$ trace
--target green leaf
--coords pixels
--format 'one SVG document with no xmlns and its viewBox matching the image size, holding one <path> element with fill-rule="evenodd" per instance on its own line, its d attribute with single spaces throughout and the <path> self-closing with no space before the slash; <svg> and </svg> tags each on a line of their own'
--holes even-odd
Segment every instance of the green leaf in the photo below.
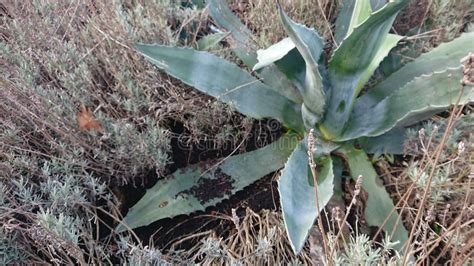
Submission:
<svg viewBox="0 0 474 266">
<path fill-rule="evenodd" d="M 434 72 L 438 72 L 446 70 L 447 68 L 456 67 L 461 65 L 460 60 L 473 50 L 474 36 L 474 32 L 462 34 L 460 37 L 450 42 L 442 44 L 431 51 L 422 55 L 411 62 L 406 64 L 403 68 L 394 73 L 359 98 L 356 104 L 360 109 L 364 106 L 368 109 L 372 107 L 379 102 L 402 87 L 413 79 L 422 75 L 430 74 Z"/>
<path fill-rule="evenodd" d="M 251 69 L 257 62 L 257 58 L 255 52 L 256 48 L 252 41 L 253 37 L 252 33 L 245 25 L 241 23 L 240 19 L 236 16 L 233 13 L 230 9 L 225 0 L 209 0 L 208 3 L 209 11 L 211 16 L 219 25 L 227 30 L 231 33 L 233 37 L 235 42 L 233 52 Z"/>
<path fill-rule="evenodd" d="M 364 151 L 370 154 L 380 155 L 383 154 L 403 154 L 404 148 L 404 144 L 406 135 L 405 128 L 397 127 L 379 136 L 375 137 L 363 137 L 358 139 L 358 143 L 360 144 Z"/>
<path fill-rule="evenodd" d="M 373 74 L 379 65 L 383 60 L 389 53 L 397 44 L 403 37 L 398 35 L 388 34 L 382 45 L 369 65 L 365 70 L 361 76 L 356 87 L 356 95 L 358 95 L 363 87 Z"/>
<path fill-rule="evenodd" d="M 291 20 L 285 13 L 280 5 L 278 3 L 277 7 L 284 27 L 287 33 L 304 59 L 306 66 L 306 71 L 304 91 L 301 92 L 304 104 L 302 108 L 303 119 L 307 128 L 315 127 L 314 126 L 324 114 L 326 100 L 324 93 L 322 79 L 318 69 L 318 62 L 324 47 L 324 40 L 317 34 L 315 30 L 306 27 Z"/>
<path fill-rule="evenodd" d="M 318 174 L 318 200 L 320 211 L 316 207 L 316 198 L 314 184 L 309 167 L 306 140 L 303 140 L 292 153 L 286 164 L 278 183 L 280 198 L 286 230 L 292 247 L 295 254 L 299 253 L 303 247 L 309 232 L 321 210 L 326 206 L 333 194 L 333 173 L 331 156 L 321 157 L 317 163 L 322 167 Z"/>
<path fill-rule="evenodd" d="M 335 25 L 335 36 L 336 44 L 340 44 L 347 35 L 347 34 L 352 16 L 353 11 L 356 1 L 354 0 L 343 0 L 342 5 L 342 7 L 338 14 Z"/>
<path fill-rule="evenodd" d="M 233 14 L 225 0 L 209 0 L 209 10 L 212 17 L 219 25 L 231 33 L 234 40 L 232 52 L 243 61 L 245 65 L 251 69 L 254 67 L 257 62 L 256 46 L 254 45 L 253 36 L 249 29 L 248 30 L 244 24 L 242 24 L 238 17 Z M 258 76 L 275 91 L 296 103 L 302 103 L 302 98 L 299 92 L 279 69 L 274 65 L 269 65 L 258 72 Z"/>
<path fill-rule="evenodd" d="M 273 117 L 291 128 L 300 132 L 303 130 L 303 124 L 301 118 L 300 106 L 292 102 L 235 65 L 223 59 L 206 52 L 197 51 L 192 49 L 186 48 L 171 47 L 159 45 L 136 45 L 137 50 L 151 62 L 166 73 L 199 90 L 214 97 L 223 102 L 230 104 L 238 111 L 245 115 L 259 119 L 267 117 Z"/>
<path fill-rule="evenodd" d="M 381 183 L 376 172 L 364 151 L 355 149 L 350 146 L 345 146 L 339 150 L 344 153 L 349 164 L 350 174 L 353 179 L 357 179 L 360 174 L 363 178 L 362 188 L 368 193 L 368 198 L 365 209 L 365 217 L 366 221 L 369 226 L 376 226 L 380 227 L 393 209 L 394 207 L 392 200 Z M 404 245 L 408 238 L 408 233 L 401 222 L 397 223 L 398 214 L 395 211 L 390 217 L 383 229 L 386 233 L 391 234 L 392 230 L 395 228 L 392 241 L 401 241 L 397 244 L 396 248 L 400 249 Z"/>
<path fill-rule="evenodd" d="M 387 34 L 397 14 L 408 2 L 408 0 L 397 0 L 389 3 L 379 10 L 373 13 L 349 35 L 335 51 L 329 63 L 329 77 L 331 81 L 332 90 L 323 124 L 319 127 L 326 139 L 336 139 L 344 129 L 352 110 L 356 98 L 365 83 L 382 60 L 396 44 L 400 37 Z"/>
<path fill-rule="evenodd" d="M 221 163 L 215 161 L 197 164 L 178 170 L 170 176 L 157 182 L 128 212 L 123 222 L 132 229 L 148 225 L 153 222 L 161 219 L 183 214 L 188 214 L 199 210 L 203 211 L 207 207 L 212 206 L 254 182 L 262 177 L 283 167 L 286 161 L 298 143 L 298 139 L 293 135 L 286 135 L 277 141 L 258 150 L 230 157 Z M 117 229 L 118 233 L 123 231 L 127 228 L 121 224 Z"/>
<path fill-rule="evenodd" d="M 302 97 L 300 93 L 293 82 L 288 79 L 274 64 L 269 66 L 265 67 L 257 72 L 258 76 L 260 77 L 261 81 L 278 93 L 284 96 L 288 99 L 297 104 L 301 104 L 303 101 Z"/>
<path fill-rule="evenodd" d="M 216 47 L 227 35 L 227 33 L 216 33 L 208 35 L 207 35 L 200 39 L 197 43 L 197 49 L 203 51 L 209 50 Z"/>
<path fill-rule="evenodd" d="M 293 50 L 296 50 L 295 46 L 290 38 L 286 38 L 274 44 L 266 49 L 257 50 L 258 63 L 253 68 L 253 70 L 260 70 L 259 74 L 262 78 L 263 82 L 274 88 L 278 88 L 277 91 L 281 92 L 281 94 L 296 103 L 302 103 L 303 101 L 301 94 L 290 80 L 274 63 L 280 60 L 287 55 L 287 53 Z"/>
<path fill-rule="evenodd" d="M 369 16 L 372 11 L 370 2 L 366 0 L 344 0 L 342 4 L 342 8 L 338 15 L 336 23 L 336 28 L 335 33 L 336 43 L 340 44 L 346 36 L 350 35 L 354 28 L 356 26 L 363 22 Z"/>
<path fill-rule="evenodd" d="M 472 88 L 467 86 L 463 89 L 460 82 L 463 76 L 463 67 L 458 67 L 446 71 L 420 77 L 415 79 L 380 102 L 369 110 L 365 108 L 360 109 L 356 107 L 349 123 L 341 138 L 337 141 L 343 141 L 353 139 L 364 136 L 378 136 L 386 132 L 395 127 L 400 127 L 407 126 L 430 117 L 434 114 L 445 110 L 452 105 L 456 103 L 458 96 L 461 95 L 459 104 L 464 104 L 474 101 L 474 97 Z"/>
<path fill-rule="evenodd" d="M 253 68 L 253 70 L 257 70 L 264 67 L 269 65 L 281 59 L 286 55 L 292 50 L 295 49 L 295 45 L 291 39 L 292 38 L 285 38 L 277 43 L 276 43 L 265 49 L 261 49 L 257 51 L 257 56 L 258 62 Z"/>
<path fill-rule="evenodd" d="M 286 55 L 281 59 L 275 62 L 275 64 L 282 73 L 290 80 L 291 80 L 300 93 L 304 91 L 306 71 L 305 62 L 303 58 L 297 49 L 293 49 Z"/>
<path fill-rule="evenodd" d="M 346 36 L 349 36 L 352 32 L 355 27 L 359 25 L 365 20 L 369 17 L 372 12 L 371 5 L 370 1 L 364 0 L 355 0 L 355 3 L 354 3 L 350 21 L 348 28 L 348 32 L 347 32 Z"/>
<path fill-rule="evenodd" d="M 373 11 L 376 11 L 383 7 L 387 2 L 387 0 L 370 0 L 371 4 L 371 7 Z"/>
</svg>

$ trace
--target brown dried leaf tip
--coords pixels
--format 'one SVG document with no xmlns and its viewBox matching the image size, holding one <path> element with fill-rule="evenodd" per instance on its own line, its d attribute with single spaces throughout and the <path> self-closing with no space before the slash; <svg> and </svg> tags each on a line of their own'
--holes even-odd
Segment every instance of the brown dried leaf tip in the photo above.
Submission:
<svg viewBox="0 0 474 266">
<path fill-rule="evenodd" d="M 83 104 L 81 104 L 81 109 L 76 115 L 77 122 L 81 130 L 89 130 L 94 129 L 98 132 L 103 133 L 104 131 L 102 127 L 98 121 L 94 118 L 92 111 Z"/>
</svg>

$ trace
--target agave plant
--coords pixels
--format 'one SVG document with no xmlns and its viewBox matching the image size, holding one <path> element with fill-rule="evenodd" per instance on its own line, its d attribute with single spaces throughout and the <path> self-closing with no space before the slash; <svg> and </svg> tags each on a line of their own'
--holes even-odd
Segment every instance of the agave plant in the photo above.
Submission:
<svg viewBox="0 0 474 266">
<path fill-rule="evenodd" d="M 364 216 L 369 226 L 382 226 L 400 246 L 408 239 L 407 232 L 394 209 L 394 205 L 381 183 L 367 153 L 401 154 L 405 127 L 427 118 L 456 104 L 464 104 L 473 101 L 472 89 L 460 84 L 464 69 L 458 61 L 472 50 L 474 33 L 466 33 L 452 42 L 444 44 L 412 61 L 360 95 L 362 90 L 380 63 L 403 37 L 389 32 L 396 15 L 410 1 L 406 0 L 391 1 L 383 5 L 382 1 L 358 0 L 345 0 L 336 24 L 335 47 L 326 66 L 323 56 L 324 41 L 315 30 L 296 23 L 289 18 L 277 3 L 277 8 L 283 25 L 289 37 L 264 50 L 257 51 L 251 44 L 252 35 L 231 11 L 223 0 L 210 0 L 208 7 L 215 21 L 230 32 L 236 44 L 233 51 L 254 75 L 232 63 L 207 52 L 169 46 L 137 44 L 136 49 L 159 69 L 189 85 L 230 105 L 242 114 L 256 119 L 271 118 L 278 120 L 288 129 L 286 135 L 265 147 L 249 152 L 232 156 L 218 163 L 204 162 L 184 168 L 157 182 L 127 214 L 118 231 L 147 225 L 160 219 L 193 212 L 214 205 L 266 175 L 281 169 L 278 185 L 285 226 L 294 252 L 300 253 L 310 229 L 321 211 L 333 196 L 335 172 L 334 155 L 342 156 L 352 177 L 363 176 L 363 189 L 369 193 Z M 312 180 L 308 160 L 309 153 L 319 166 L 317 185 Z M 317 149 L 308 152 L 307 132 L 314 128 Z M 203 192 L 200 188 L 215 188 Z M 315 184 L 319 193 L 316 200 Z"/>
</svg>

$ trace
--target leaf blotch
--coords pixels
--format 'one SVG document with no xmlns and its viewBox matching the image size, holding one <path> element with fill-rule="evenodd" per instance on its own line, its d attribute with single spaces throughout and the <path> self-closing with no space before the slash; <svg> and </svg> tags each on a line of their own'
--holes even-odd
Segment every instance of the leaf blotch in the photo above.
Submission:
<svg viewBox="0 0 474 266">
<path fill-rule="evenodd" d="M 182 193 L 192 195 L 196 197 L 200 202 L 203 205 L 215 198 L 221 198 L 227 195 L 232 195 L 233 184 L 234 180 L 230 176 L 226 174 L 219 168 L 218 168 L 211 173 L 212 178 L 203 177 L 199 179 L 198 183 L 189 189 L 181 192 Z"/>
<path fill-rule="evenodd" d="M 338 106 L 337 108 L 337 112 L 341 113 L 342 112 L 345 110 L 345 101 L 341 101 Z"/>
</svg>

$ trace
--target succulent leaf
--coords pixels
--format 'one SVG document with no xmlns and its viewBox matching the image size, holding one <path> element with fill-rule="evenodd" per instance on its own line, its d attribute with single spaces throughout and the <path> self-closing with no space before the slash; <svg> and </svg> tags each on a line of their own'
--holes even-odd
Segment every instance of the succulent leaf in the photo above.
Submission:
<svg viewBox="0 0 474 266">
<path fill-rule="evenodd" d="M 276 65 L 269 65 L 260 70 L 257 71 L 258 77 L 259 75 L 261 81 L 267 85 L 275 91 L 284 96 L 288 99 L 294 103 L 300 104 L 304 101 L 302 97 L 294 82 L 293 82 L 288 78 L 286 76 Z"/>
<path fill-rule="evenodd" d="M 227 33 L 217 32 L 219 33 L 216 33 L 205 36 L 198 41 L 197 44 L 197 50 L 205 51 L 216 47 L 227 35 Z"/>
<path fill-rule="evenodd" d="M 336 139 L 342 132 L 348 120 L 356 98 L 365 82 L 370 76 L 381 61 L 396 44 L 400 38 L 388 33 L 397 13 L 408 3 L 408 0 L 399 0 L 390 2 L 379 10 L 373 13 L 361 24 L 357 26 L 335 51 L 329 63 L 328 69 L 332 87 L 332 91 L 323 123 L 320 129 L 326 138 L 331 139 Z"/>
<path fill-rule="evenodd" d="M 240 19 L 234 14 L 227 4 L 225 0 L 208 0 L 208 6 L 211 17 L 222 27 L 229 31 L 233 37 L 236 43 L 234 45 L 233 52 L 251 69 L 257 62 L 257 57 L 255 52 L 256 48 L 253 44 L 253 34 L 245 25 L 241 23 Z"/>
<path fill-rule="evenodd" d="M 238 111 L 245 115 L 259 119 L 268 117 L 276 119 L 293 129 L 301 132 L 303 128 L 303 124 L 301 118 L 300 106 L 292 102 L 252 76 L 237 66 L 223 59 L 209 53 L 186 48 L 171 47 L 159 45 L 136 45 L 137 50 L 156 66 L 168 74 L 197 89 L 218 99 L 223 102 L 230 104 Z M 212 74 L 213 78 L 208 77 Z"/>
<path fill-rule="evenodd" d="M 148 225 L 157 220 L 183 214 L 188 214 L 214 205 L 266 175 L 283 167 L 289 156 L 298 143 L 298 138 L 294 135 L 285 135 L 278 140 L 260 149 L 242 154 L 232 156 L 220 162 L 204 162 L 178 170 L 170 176 L 157 182 L 128 212 L 123 222 L 132 229 Z M 123 231 L 127 228 L 121 224 L 117 229 L 118 233 Z"/>
<path fill-rule="evenodd" d="M 257 56 L 258 62 L 253 68 L 253 70 L 257 70 L 274 63 L 281 59 L 296 47 L 291 38 L 287 37 L 265 49 L 261 49 L 257 51 Z"/>
<path fill-rule="evenodd" d="M 405 128 L 401 127 L 396 127 L 385 133 L 379 136 L 375 137 L 363 137 L 358 139 L 358 143 L 360 144 L 364 151 L 370 154 L 399 154 L 399 155 L 404 153 L 404 143 L 406 135 Z"/>
<path fill-rule="evenodd" d="M 324 114 L 326 98 L 325 100 L 322 78 L 318 69 L 318 62 L 324 47 L 324 40 L 317 34 L 315 30 L 306 27 L 291 20 L 285 13 L 280 5 L 278 3 L 277 7 L 284 27 L 287 33 L 304 59 L 306 67 L 305 85 L 304 89 L 301 93 L 303 97 L 303 102 L 309 112 L 305 112 L 305 114 L 311 117 L 307 119 L 303 118 L 304 121 L 318 121 Z M 315 124 L 305 125 L 310 128 L 315 126 Z"/>
<path fill-rule="evenodd" d="M 287 54 L 279 60 L 274 63 L 282 73 L 284 73 L 287 78 L 292 81 L 294 85 L 298 88 L 299 92 L 303 92 L 304 91 L 306 71 L 305 61 L 297 49 L 293 49 Z"/>
<path fill-rule="evenodd" d="M 343 39 L 351 34 L 354 28 L 368 18 L 372 11 L 376 11 L 385 5 L 386 1 L 382 0 L 344 0 L 336 21 L 336 26 L 335 35 L 336 43 L 339 44 L 343 41 Z"/>
<path fill-rule="evenodd" d="M 474 38 L 474 32 L 464 33 L 459 37 L 450 42 L 441 44 L 436 48 L 429 52 L 422 55 L 406 65 L 385 79 L 359 98 L 356 104 L 359 108 L 370 108 L 414 79 L 422 75 L 425 75 L 446 70 L 448 68 L 457 67 L 461 65 L 460 60 L 473 50 Z"/>
<path fill-rule="evenodd" d="M 237 57 L 241 59 L 248 68 L 252 69 L 257 62 L 257 58 L 256 47 L 253 43 L 254 36 L 251 32 L 230 9 L 225 0 L 209 0 L 209 11 L 212 18 L 222 27 L 229 31 L 235 42 L 232 50 Z M 264 83 L 268 84 L 271 88 L 292 101 L 296 103 L 301 103 L 302 99 L 301 95 L 291 82 L 275 65 L 271 64 L 258 72 L 258 75 Z"/>
<path fill-rule="evenodd" d="M 351 119 L 341 137 L 337 141 L 344 141 L 364 136 L 372 137 L 381 135 L 393 128 L 407 126 L 432 116 L 432 115 L 445 110 L 449 107 L 455 104 L 464 104 L 474 101 L 474 96 L 472 87 L 468 86 L 461 86 L 460 81 L 463 76 L 463 68 L 459 67 L 446 70 L 446 71 L 418 77 L 377 104 L 372 108 L 368 109 L 364 108 L 360 109 L 355 107 Z M 458 96 L 460 101 L 457 103 Z"/>
<path fill-rule="evenodd" d="M 357 85 L 355 89 L 357 95 L 359 94 L 363 87 L 373 74 L 379 65 L 383 60 L 389 53 L 398 43 L 403 37 L 398 35 L 392 34 L 388 34 L 369 65 L 364 71 L 360 77 Z"/>
<path fill-rule="evenodd" d="M 369 17 L 372 12 L 370 1 L 364 0 L 355 0 L 353 5 L 353 9 L 351 13 L 351 18 L 349 22 L 348 30 L 346 36 L 349 36 L 352 32 L 355 27 L 359 25 L 365 20 Z"/>
<path fill-rule="evenodd" d="M 295 254 L 298 254 L 302 249 L 309 232 L 320 212 L 327 205 L 333 194 L 333 170 L 331 156 L 320 157 L 319 163 L 322 167 L 318 174 L 318 200 L 320 211 L 316 207 L 316 197 L 314 184 L 309 167 L 306 140 L 302 140 L 298 145 L 291 155 L 283 170 L 278 182 L 279 193 L 286 230 L 292 247 Z"/>
<path fill-rule="evenodd" d="M 363 178 L 362 183 L 362 187 L 368 194 L 368 198 L 365 209 L 365 219 L 369 226 L 381 226 L 394 207 L 392 200 L 383 185 L 379 185 L 380 181 L 376 172 L 372 164 L 363 150 L 358 150 L 348 145 L 347 145 L 339 150 L 344 153 L 348 163 L 351 177 L 356 180 L 360 174 Z M 399 241 L 396 248 L 400 249 L 404 245 L 408 238 L 408 233 L 400 220 L 397 224 L 398 215 L 396 211 L 390 216 L 383 228 L 385 232 L 391 235 L 394 230 L 391 241 Z"/>
<path fill-rule="evenodd" d="M 389 0 L 370 0 L 372 11 L 376 11 L 383 7 L 387 2 Z"/>
</svg>

